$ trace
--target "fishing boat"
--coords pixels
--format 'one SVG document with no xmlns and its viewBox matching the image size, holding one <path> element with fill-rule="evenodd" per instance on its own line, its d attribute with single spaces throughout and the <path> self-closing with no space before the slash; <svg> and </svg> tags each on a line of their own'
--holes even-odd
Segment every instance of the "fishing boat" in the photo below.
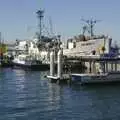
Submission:
<svg viewBox="0 0 120 120">
<path fill-rule="evenodd" d="M 85 29 L 83 29 L 83 34 L 79 36 L 75 36 L 74 39 L 69 39 L 67 42 L 67 49 L 65 49 L 63 50 L 63 54 L 70 60 L 77 60 L 83 63 L 87 67 L 87 71 L 83 73 L 79 72 L 80 73 L 73 73 L 69 76 L 71 76 L 71 81 L 77 83 L 83 84 L 94 83 L 105 83 L 116 82 L 120 82 L 120 72 L 118 68 L 120 63 L 120 59 L 118 56 L 118 49 L 115 49 L 118 47 L 113 47 L 112 44 L 112 38 L 108 36 L 104 35 L 94 35 L 93 30 L 94 24 L 98 21 L 94 20 L 84 20 L 87 24 L 88 25 L 84 27 L 90 34 L 90 36 L 86 36 L 84 35 L 85 31 Z"/>
<path fill-rule="evenodd" d="M 67 40 L 67 44 L 65 48 L 64 46 L 63 52 L 63 56 L 64 55 L 68 57 L 74 56 L 74 57 L 76 56 L 87 55 L 85 56 L 94 54 L 96 55 L 103 54 L 107 54 L 111 53 L 111 55 L 119 54 L 118 53 L 118 51 L 117 46 L 112 46 L 112 38 L 108 35 L 100 34 L 102 35 L 98 34 L 100 35 L 95 35 L 93 31 L 94 31 L 93 28 L 97 21 L 95 20 L 85 20 L 86 24 L 83 28 L 83 32 L 79 35 L 75 36 L 74 37 Z M 87 32 L 89 34 L 84 34 Z"/>
</svg>

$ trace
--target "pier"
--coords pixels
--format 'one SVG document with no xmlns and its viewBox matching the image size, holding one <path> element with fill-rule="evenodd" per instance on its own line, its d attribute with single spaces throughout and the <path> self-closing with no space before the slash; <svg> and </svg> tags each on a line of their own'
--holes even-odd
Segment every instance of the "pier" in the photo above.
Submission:
<svg viewBox="0 0 120 120">
<path fill-rule="evenodd" d="M 87 65 L 89 69 L 88 73 L 90 73 L 95 72 L 93 73 L 98 72 L 94 70 L 95 66 L 95 65 L 99 63 L 99 64 L 103 64 L 104 73 L 110 71 L 118 71 L 119 70 L 120 58 L 116 57 L 106 57 L 98 55 L 89 55 L 85 56 L 81 56 L 71 57 L 73 56 L 67 57 L 67 60 L 77 60 L 85 64 L 87 64 Z"/>
<path fill-rule="evenodd" d="M 54 59 L 54 54 L 55 53 L 51 52 L 50 59 L 50 75 L 46 77 L 52 81 L 59 83 L 62 82 L 67 82 L 71 83 L 73 80 L 73 75 L 75 80 L 80 81 L 77 79 L 81 78 L 80 76 L 84 77 L 86 76 L 90 78 L 96 79 L 97 82 L 114 82 L 118 81 L 120 82 L 119 78 L 120 78 L 119 74 L 120 72 L 120 58 L 116 57 L 105 57 L 102 55 L 95 55 L 79 56 L 73 57 L 71 56 L 67 57 L 63 56 L 67 59 L 64 59 L 66 61 L 75 61 L 75 60 L 80 62 L 86 66 L 87 67 L 87 71 L 82 73 L 81 72 L 77 73 L 69 73 L 65 74 L 63 71 L 63 58 L 62 50 L 59 50 L 57 58 L 57 74 L 55 74 Z M 109 77 L 109 76 L 111 76 L 109 80 L 105 80 L 108 79 Z M 83 69 L 82 66 L 81 69 Z M 78 78 L 75 77 L 77 76 Z M 115 79 L 116 77 L 116 81 Z M 94 80 L 93 82 L 95 82 Z"/>
</svg>

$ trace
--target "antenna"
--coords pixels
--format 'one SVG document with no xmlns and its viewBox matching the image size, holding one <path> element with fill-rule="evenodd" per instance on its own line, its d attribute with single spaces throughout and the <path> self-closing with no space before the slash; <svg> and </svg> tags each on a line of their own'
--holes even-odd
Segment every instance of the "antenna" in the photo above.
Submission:
<svg viewBox="0 0 120 120">
<path fill-rule="evenodd" d="M 49 19 L 50 29 L 51 37 L 53 37 L 53 29 L 52 20 L 50 16 Z"/>
<path fill-rule="evenodd" d="M 38 24 L 39 29 L 39 33 L 38 40 L 40 41 L 41 40 L 42 32 L 42 18 L 45 16 L 43 15 L 44 11 L 40 9 L 40 11 L 39 9 L 36 13 L 39 20 L 39 26 Z"/>
<path fill-rule="evenodd" d="M 84 35 L 86 30 L 88 29 L 87 26 L 83 26 L 82 30 L 83 28 L 82 34 Z"/>
<path fill-rule="evenodd" d="M 93 29 L 96 23 L 99 22 L 100 22 L 100 20 L 96 20 L 90 19 L 91 20 L 80 19 L 83 21 L 86 23 L 87 23 L 86 29 L 87 27 L 89 34 L 90 32 L 91 37 L 95 36 L 94 35 Z"/>
<path fill-rule="evenodd" d="M 1 33 L 0 31 L 0 44 L 2 44 Z"/>
<path fill-rule="evenodd" d="M 45 29 L 42 30 L 46 30 L 42 32 L 46 32 L 48 36 L 50 36 L 49 33 L 49 32 L 46 26 L 43 24 L 43 28 Z"/>
</svg>

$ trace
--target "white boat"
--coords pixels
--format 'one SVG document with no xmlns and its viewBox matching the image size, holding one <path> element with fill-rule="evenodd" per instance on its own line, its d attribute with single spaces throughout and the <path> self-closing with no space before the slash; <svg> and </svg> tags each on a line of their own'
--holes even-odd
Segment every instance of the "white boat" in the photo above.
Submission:
<svg viewBox="0 0 120 120">
<path fill-rule="evenodd" d="M 41 61 L 36 60 L 31 57 L 30 55 L 22 54 L 17 56 L 13 59 L 12 63 L 13 61 L 13 66 L 16 67 L 26 68 L 25 69 L 27 68 L 37 70 L 48 70 L 49 68 L 49 63 L 44 63 Z"/>
<path fill-rule="evenodd" d="M 112 46 L 112 38 L 104 35 L 100 36 L 97 36 L 93 34 L 93 30 L 94 22 L 96 23 L 96 21 L 90 20 L 86 20 L 88 21 L 84 21 L 88 24 L 87 28 L 89 28 L 88 31 L 88 33 L 90 29 L 90 36 L 85 36 L 84 34 L 77 36 L 76 35 L 73 39 L 69 39 L 67 42 L 67 49 L 65 49 L 63 50 L 63 54 L 68 57 L 68 58 L 73 60 L 77 59 L 85 64 L 85 67 L 86 65 L 88 69 L 87 73 L 83 73 L 77 74 L 75 73 L 71 74 L 71 78 L 72 82 L 78 82 L 82 84 L 91 83 L 116 82 L 120 82 L 120 72 L 117 67 L 119 66 L 120 61 L 120 57 L 118 57 L 118 51 L 117 46 L 113 47 Z"/>
<path fill-rule="evenodd" d="M 63 51 L 63 55 L 67 56 L 68 57 L 74 56 L 73 57 L 84 55 L 89 55 L 93 54 L 97 55 L 102 54 L 107 54 L 111 53 L 111 55 L 116 55 L 114 54 L 118 52 L 118 49 L 116 49 L 117 45 L 113 47 L 112 44 L 112 38 L 110 36 L 106 35 L 94 35 L 94 30 L 93 28 L 96 23 L 96 21 L 92 20 L 85 20 L 86 23 L 85 28 L 86 28 L 85 30 L 83 26 L 83 33 L 67 40 L 67 45 L 68 46 L 64 47 Z M 89 34 L 84 34 L 85 32 L 85 31 Z"/>
</svg>

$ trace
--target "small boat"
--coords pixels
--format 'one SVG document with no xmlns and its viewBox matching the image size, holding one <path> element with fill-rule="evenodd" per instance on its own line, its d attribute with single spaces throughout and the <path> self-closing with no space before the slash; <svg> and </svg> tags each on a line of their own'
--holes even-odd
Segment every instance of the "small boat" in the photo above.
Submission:
<svg viewBox="0 0 120 120">
<path fill-rule="evenodd" d="M 13 59 L 12 64 L 13 62 L 13 67 L 17 68 L 21 68 L 35 70 L 48 70 L 49 68 L 49 63 L 43 63 L 43 62 L 39 60 L 40 61 L 33 59 L 30 55 L 22 54 L 17 56 Z"/>
<path fill-rule="evenodd" d="M 107 72 L 109 73 L 95 74 L 72 74 L 71 76 L 72 82 L 74 82 L 82 84 L 89 84 L 92 83 L 90 84 L 97 83 L 107 83 L 116 82 L 120 82 L 120 72 Z"/>
</svg>

